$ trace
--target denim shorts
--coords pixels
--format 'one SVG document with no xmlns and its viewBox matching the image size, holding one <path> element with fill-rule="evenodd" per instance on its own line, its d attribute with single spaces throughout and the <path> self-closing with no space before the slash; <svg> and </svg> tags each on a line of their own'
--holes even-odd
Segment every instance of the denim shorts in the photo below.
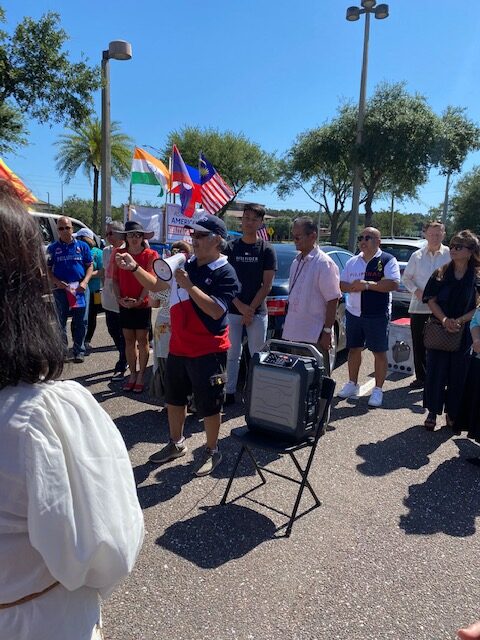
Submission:
<svg viewBox="0 0 480 640">
<path fill-rule="evenodd" d="M 375 353 L 386 352 L 388 349 L 388 329 L 389 317 L 387 314 L 379 316 L 361 317 L 355 316 L 346 310 L 346 328 L 347 348 L 362 348 L 365 346 L 371 351 Z"/>
</svg>

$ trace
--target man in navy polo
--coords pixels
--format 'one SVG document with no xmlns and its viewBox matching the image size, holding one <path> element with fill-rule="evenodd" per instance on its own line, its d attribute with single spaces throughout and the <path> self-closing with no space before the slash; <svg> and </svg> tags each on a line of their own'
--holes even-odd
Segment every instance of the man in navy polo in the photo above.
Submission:
<svg viewBox="0 0 480 640">
<path fill-rule="evenodd" d="M 53 291 L 59 323 L 62 330 L 66 347 L 68 343 L 66 328 L 67 318 L 71 310 L 72 316 L 73 354 L 74 362 L 80 363 L 84 361 L 85 351 L 84 342 L 87 328 L 88 318 L 89 291 L 88 284 L 93 271 L 93 266 L 90 248 L 84 241 L 74 239 L 72 221 L 67 217 L 60 217 L 57 222 L 57 227 L 59 240 L 49 245 L 47 250 L 48 258 L 49 275 L 54 288 Z"/>
<path fill-rule="evenodd" d="M 342 398 L 357 397 L 359 392 L 358 375 L 362 358 L 362 351 L 365 345 L 374 354 L 375 385 L 368 403 L 372 407 L 381 407 L 383 400 L 382 388 L 387 374 L 388 326 L 391 307 L 391 292 L 397 290 L 400 280 L 400 270 L 396 259 L 390 254 L 382 251 L 380 247 L 381 239 L 380 233 L 377 228 L 367 227 L 358 237 L 360 253 L 348 260 L 340 276 L 340 287 L 343 292 L 348 294 L 346 304 L 346 331 L 347 337 L 349 381 L 343 386 L 338 395 Z"/>
<path fill-rule="evenodd" d="M 183 267 L 176 270 L 171 283 L 164 282 L 140 267 L 131 254 L 117 252 L 115 259 L 119 268 L 131 271 L 136 279 L 146 288 L 155 291 L 168 289 L 171 284 L 170 303 L 171 335 L 166 369 L 165 392 L 170 434 L 170 442 L 149 458 L 152 463 L 160 464 L 184 456 L 187 452 L 187 445 L 183 434 L 188 396 L 193 392 L 198 417 L 203 418 L 206 435 L 206 446 L 195 470 L 195 476 L 209 475 L 223 459 L 218 446 L 218 439 L 221 422 L 221 408 L 224 400 L 227 354 L 230 344 L 227 312 L 230 304 L 240 291 L 240 286 L 234 269 L 222 253 L 226 247 L 227 230 L 223 221 L 215 215 L 206 214 L 185 226 L 193 231 L 191 236 L 194 254 Z"/>
</svg>

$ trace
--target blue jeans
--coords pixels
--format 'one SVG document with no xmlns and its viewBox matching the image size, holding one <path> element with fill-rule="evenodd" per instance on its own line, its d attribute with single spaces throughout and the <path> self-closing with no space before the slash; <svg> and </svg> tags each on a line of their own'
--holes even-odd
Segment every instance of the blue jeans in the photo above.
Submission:
<svg viewBox="0 0 480 640">
<path fill-rule="evenodd" d="M 228 314 L 229 326 L 229 337 L 231 342 L 231 346 L 227 355 L 227 376 L 226 393 L 230 394 L 235 393 L 237 384 L 242 348 L 242 339 L 244 327 L 246 329 L 250 356 L 258 352 L 265 342 L 268 323 L 268 314 L 255 314 L 251 324 L 246 328 L 242 323 L 243 316 L 239 314 Z"/>
<path fill-rule="evenodd" d="M 62 331 L 65 348 L 68 344 L 66 327 L 68 315 L 71 313 L 72 319 L 73 353 L 74 357 L 80 355 L 85 356 L 85 347 L 84 343 L 88 324 L 88 313 L 90 296 L 90 292 L 87 286 L 85 293 L 86 307 L 74 308 L 70 310 L 65 290 L 61 289 L 54 289 L 53 293 L 56 305 L 57 315 L 60 327 Z"/>
</svg>

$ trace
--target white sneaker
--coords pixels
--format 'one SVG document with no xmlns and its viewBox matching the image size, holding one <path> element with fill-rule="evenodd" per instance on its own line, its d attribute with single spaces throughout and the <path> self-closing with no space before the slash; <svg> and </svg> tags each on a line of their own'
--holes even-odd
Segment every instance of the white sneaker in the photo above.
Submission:
<svg viewBox="0 0 480 640">
<path fill-rule="evenodd" d="M 352 397 L 358 397 L 359 391 L 359 385 L 349 380 L 338 393 L 338 397 L 345 399 Z"/>
<path fill-rule="evenodd" d="M 378 407 L 382 406 L 383 400 L 383 393 L 382 389 L 378 387 L 374 387 L 371 394 L 370 398 L 368 402 L 368 406 L 373 407 Z"/>
</svg>

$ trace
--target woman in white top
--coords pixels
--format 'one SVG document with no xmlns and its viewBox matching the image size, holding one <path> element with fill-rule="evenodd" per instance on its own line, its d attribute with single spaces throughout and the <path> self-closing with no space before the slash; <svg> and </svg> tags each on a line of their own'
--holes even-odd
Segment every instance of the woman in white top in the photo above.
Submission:
<svg viewBox="0 0 480 640">
<path fill-rule="evenodd" d="M 132 470 L 124 443 L 114 424 L 88 391 L 74 381 L 59 381 L 63 366 L 63 350 L 61 336 L 49 290 L 44 251 L 38 227 L 5 184 L 0 183 L 0 236 L 3 240 L 0 261 L 0 439 L 0 640 L 89 640 L 95 635 L 100 618 L 100 597 L 107 597 L 117 584 L 133 567 L 143 539 L 143 520 L 136 493 Z"/>
</svg>

